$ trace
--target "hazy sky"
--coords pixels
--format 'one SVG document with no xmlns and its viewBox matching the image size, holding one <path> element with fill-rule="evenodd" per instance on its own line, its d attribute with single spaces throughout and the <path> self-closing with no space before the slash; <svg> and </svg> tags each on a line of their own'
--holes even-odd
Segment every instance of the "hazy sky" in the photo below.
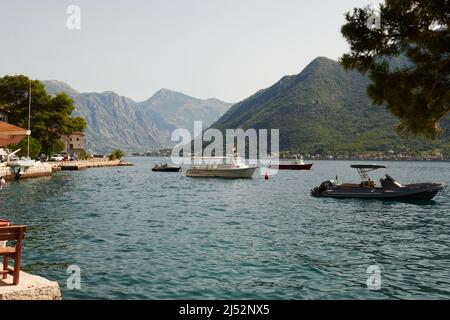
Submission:
<svg viewBox="0 0 450 320">
<path fill-rule="evenodd" d="M 270 86 L 284 75 L 299 73 L 314 57 L 323 56 L 336 59 L 349 48 L 340 33 L 340 27 L 344 22 L 344 13 L 356 6 L 364 6 L 381 2 L 376 0 L 207 0 L 88 0 L 84 1 L 46 0 L 35 1 L 23 0 L 0 0 L 0 76 L 8 74 L 25 74 L 38 79 L 54 79 L 66 82 L 78 91 L 86 92 L 111 90 L 139 101 L 149 98 L 158 89 L 167 88 L 202 98 L 214 97 L 231 102 L 238 102 L 260 89 Z M 81 10 L 81 30 L 69 30 L 66 23 L 69 16 L 66 12 L 68 5 L 78 5 Z"/>
</svg>

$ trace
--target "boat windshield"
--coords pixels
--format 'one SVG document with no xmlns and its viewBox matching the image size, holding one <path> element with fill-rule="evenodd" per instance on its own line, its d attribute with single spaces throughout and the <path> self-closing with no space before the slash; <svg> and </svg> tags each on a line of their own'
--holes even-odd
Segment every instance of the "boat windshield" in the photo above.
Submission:
<svg viewBox="0 0 450 320">
<path fill-rule="evenodd" d="M 205 167 L 227 166 L 240 166 L 245 165 L 245 161 L 240 157 L 238 156 L 224 156 L 222 157 L 192 157 L 191 160 L 192 166 L 198 167 L 207 166 Z"/>
</svg>

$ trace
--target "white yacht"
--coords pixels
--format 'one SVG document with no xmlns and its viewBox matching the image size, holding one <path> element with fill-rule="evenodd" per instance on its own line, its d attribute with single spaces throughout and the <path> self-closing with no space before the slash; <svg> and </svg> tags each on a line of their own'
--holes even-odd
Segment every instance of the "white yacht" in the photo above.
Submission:
<svg viewBox="0 0 450 320">
<path fill-rule="evenodd" d="M 254 173 L 258 167 L 258 166 L 247 165 L 241 157 L 235 156 L 226 156 L 224 157 L 204 157 L 192 158 L 192 163 L 190 168 L 186 172 L 186 176 L 191 177 L 207 177 L 230 178 L 252 178 Z"/>
<path fill-rule="evenodd" d="M 19 159 L 15 159 L 8 161 L 8 165 L 12 167 L 22 167 L 26 168 L 34 166 L 37 162 L 37 161 L 30 159 L 32 158 L 27 157 L 23 157 Z"/>
</svg>

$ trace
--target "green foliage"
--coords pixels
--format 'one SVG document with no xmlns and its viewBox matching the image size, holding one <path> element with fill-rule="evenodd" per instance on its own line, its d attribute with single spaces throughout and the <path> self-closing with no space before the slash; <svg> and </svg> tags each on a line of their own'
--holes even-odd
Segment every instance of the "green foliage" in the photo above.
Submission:
<svg viewBox="0 0 450 320">
<path fill-rule="evenodd" d="M 368 94 L 374 103 L 380 105 L 385 104 L 389 110 L 400 119 L 398 130 L 430 138 L 436 138 L 442 131 L 441 124 L 445 121 L 450 109 L 450 4 L 448 0 L 386 0 L 384 4 L 380 4 L 380 12 L 376 13 L 371 7 L 357 8 L 346 14 L 347 23 L 342 26 L 341 32 L 351 46 L 351 53 L 342 55 L 341 62 L 346 69 L 355 69 L 368 74 L 372 82 L 368 88 Z M 369 28 L 366 23 L 373 14 L 379 14 L 381 18 L 381 28 Z"/>
<path fill-rule="evenodd" d="M 61 135 L 68 135 L 77 131 L 83 131 L 86 127 L 86 122 L 80 117 L 71 117 L 72 112 L 75 108 L 73 101 L 70 97 L 63 93 L 53 96 L 49 96 L 45 90 L 44 85 L 38 80 L 31 81 L 32 89 L 31 129 L 32 135 L 40 144 L 42 148 L 41 152 L 48 154 L 62 151 L 64 147 L 59 139 Z M 10 122 L 26 129 L 28 125 L 28 95 L 30 80 L 28 77 L 21 75 L 19 76 L 6 76 L 0 79 L 0 105 L 10 112 Z"/>
<path fill-rule="evenodd" d="M 78 150 L 80 151 L 76 151 L 76 153 L 78 160 L 85 160 L 90 159 L 90 154 L 88 153 L 84 150 Z"/>
<path fill-rule="evenodd" d="M 450 157 L 450 143 L 447 143 L 447 144 L 443 146 L 442 151 L 443 156 L 447 159 L 449 159 Z"/>
<path fill-rule="evenodd" d="M 48 150 L 46 151 L 48 151 L 47 155 L 58 154 L 64 151 L 65 147 L 65 143 L 59 139 L 52 142 Z"/>
<path fill-rule="evenodd" d="M 123 151 L 119 149 L 114 149 L 116 150 L 113 150 L 109 157 L 110 160 L 118 160 L 122 159 L 125 155 Z"/>
<path fill-rule="evenodd" d="M 450 140 L 450 122 L 448 118 L 442 123 L 443 133 L 442 138 L 431 141 L 422 138 L 400 135 L 395 131 L 396 118 L 384 108 L 373 105 L 366 92 L 370 80 L 357 71 L 345 71 L 341 65 L 335 61 L 324 58 L 317 58 L 312 62 L 298 75 L 285 77 L 272 86 L 259 92 L 245 100 L 236 104 L 212 126 L 223 131 L 228 128 L 251 128 L 280 129 L 280 151 L 290 150 L 300 154 L 315 154 L 332 155 L 338 153 L 349 155 L 367 152 L 389 151 L 411 153 L 422 151 L 432 152 L 439 149 Z"/>
<path fill-rule="evenodd" d="M 14 151 L 18 149 L 22 149 L 20 151 L 15 154 L 19 157 L 22 157 L 27 156 L 28 139 L 26 136 L 25 138 L 18 143 L 19 144 L 14 144 L 6 146 L 9 150 Z M 31 137 L 30 136 L 30 141 L 29 156 L 32 158 L 36 158 L 40 155 L 41 147 L 40 143 L 35 138 Z"/>
</svg>

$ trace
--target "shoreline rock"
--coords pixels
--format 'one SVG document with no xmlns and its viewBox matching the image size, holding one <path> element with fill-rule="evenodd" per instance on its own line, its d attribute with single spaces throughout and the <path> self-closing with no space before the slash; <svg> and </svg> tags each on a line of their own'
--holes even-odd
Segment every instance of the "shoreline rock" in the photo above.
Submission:
<svg viewBox="0 0 450 320">
<path fill-rule="evenodd" d="M 9 275 L 6 280 L 0 279 L 0 300 L 62 300 L 62 296 L 59 285 L 56 281 L 51 281 L 42 277 L 34 275 L 21 271 L 20 274 L 20 280 L 19 285 L 16 286 L 12 285 L 13 277 Z"/>
</svg>

